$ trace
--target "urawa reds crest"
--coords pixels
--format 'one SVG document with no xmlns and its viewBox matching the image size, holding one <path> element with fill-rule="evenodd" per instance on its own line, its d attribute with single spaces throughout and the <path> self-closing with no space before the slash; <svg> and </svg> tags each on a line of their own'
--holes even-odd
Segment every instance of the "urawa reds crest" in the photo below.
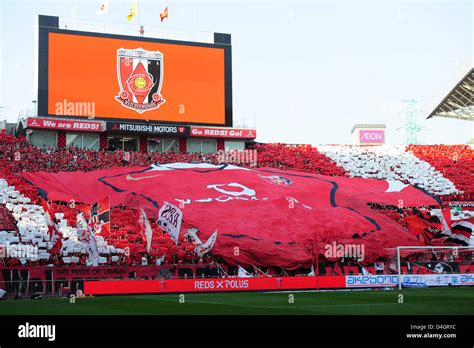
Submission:
<svg viewBox="0 0 474 348">
<path fill-rule="evenodd" d="M 159 108 L 165 101 L 161 95 L 161 91 L 163 78 L 163 54 L 158 51 L 146 51 L 141 48 L 135 49 L 127 49 L 121 48 L 117 50 L 117 73 L 120 90 L 115 99 L 127 108 L 132 109 L 140 113 Z"/>
</svg>

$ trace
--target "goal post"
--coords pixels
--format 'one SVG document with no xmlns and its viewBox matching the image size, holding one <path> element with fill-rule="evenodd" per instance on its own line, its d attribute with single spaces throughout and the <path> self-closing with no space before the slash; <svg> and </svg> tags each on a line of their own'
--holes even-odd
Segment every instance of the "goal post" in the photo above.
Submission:
<svg viewBox="0 0 474 348">
<path fill-rule="evenodd" d="M 446 279 L 444 283 L 439 282 L 439 286 L 457 285 L 457 278 L 453 276 L 474 273 L 474 246 L 398 246 L 393 256 L 396 257 L 396 263 L 392 261 L 396 265 L 398 277 L 398 287 L 400 290 L 405 286 L 415 286 L 415 284 L 409 284 L 404 280 L 415 278 L 426 278 L 444 275 Z M 453 275 L 450 281 L 447 276 Z M 474 284 L 464 284 L 462 285 L 474 285 Z"/>
</svg>

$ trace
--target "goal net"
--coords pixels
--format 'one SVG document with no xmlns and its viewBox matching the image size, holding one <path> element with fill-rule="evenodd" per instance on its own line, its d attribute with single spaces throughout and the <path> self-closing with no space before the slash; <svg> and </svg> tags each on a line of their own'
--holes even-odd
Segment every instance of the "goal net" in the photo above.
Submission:
<svg viewBox="0 0 474 348">
<path fill-rule="evenodd" d="M 462 246 L 400 246 L 390 251 L 391 256 L 389 267 L 393 273 L 398 274 L 398 288 L 407 287 L 452 286 L 474 285 L 474 247 Z"/>
</svg>

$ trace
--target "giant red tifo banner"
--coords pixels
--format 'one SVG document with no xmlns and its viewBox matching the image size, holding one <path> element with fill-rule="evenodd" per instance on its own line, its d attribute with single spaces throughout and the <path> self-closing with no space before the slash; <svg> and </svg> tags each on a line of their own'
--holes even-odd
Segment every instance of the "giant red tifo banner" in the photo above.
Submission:
<svg viewBox="0 0 474 348">
<path fill-rule="evenodd" d="M 266 168 L 250 169 L 230 165 L 192 164 L 177 163 L 165 165 L 155 165 L 144 168 L 116 168 L 90 172 L 24 173 L 23 177 L 42 190 L 50 200 L 75 201 L 93 203 L 109 195 L 112 205 L 138 203 L 156 214 L 165 201 L 180 207 L 183 213 L 182 235 L 190 225 L 198 229 L 197 235 L 200 240 L 207 240 L 214 231 L 218 230 L 218 237 L 212 252 L 224 258 L 229 264 L 271 266 L 293 269 L 303 266 L 310 267 L 324 251 L 326 245 L 335 243 L 363 245 L 365 249 L 365 261 L 373 262 L 377 257 L 385 256 L 385 249 L 403 245 L 421 245 L 420 241 L 399 224 L 380 212 L 369 207 L 369 203 L 397 206 L 401 201 L 405 207 L 440 204 L 437 199 L 424 191 L 400 182 L 370 179 L 334 177 Z"/>
<path fill-rule="evenodd" d="M 83 208 L 84 217 L 90 221 L 91 227 L 96 233 L 105 237 L 108 237 L 110 233 L 110 201 L 109 196 L 107 196 L 99 201 L 87 206 Z"/>
</svg>

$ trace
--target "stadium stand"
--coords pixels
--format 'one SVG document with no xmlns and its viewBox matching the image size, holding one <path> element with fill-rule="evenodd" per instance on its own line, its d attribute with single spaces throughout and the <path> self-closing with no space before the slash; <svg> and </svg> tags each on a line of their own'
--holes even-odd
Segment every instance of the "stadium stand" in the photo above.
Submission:
<svg viewBox="0 0 474 348">
<path fill-rule="evenodd" d="M 437 195 L 449 195 L 457 192 L 454 184 L 428 163 L 418 158 L 410 152 L 407 152 L 405 146 L 366 146 L 344 145 L 323 145 L 318 147 L 319 150 L 334 160 L 339 165 L 348 171 L 352 177 L 398 180 L 415 185 Z"/>
<path fill-rule="evenodd" d="M 217 156 L 196 154 L 180 153 L 157 153 L 127 152 L 119 150 L 113 151 L 97 151 L 85 149 L 73 148 L 50 148 L 42 149 L 35 147 L 30 144 L 23 138 L 16 139 L 7 137 L 8 140 L 0 147 L 5 168 L 13 173 L 35 171 L 45 171 L 49 172 L 68 171 L 88 171 L 113 167 L 116 166 L 145 166 L 155 163 L 186 162 L 190 163 L 205 162 L 217 158 Z M 129 156 L 127 160 L 126 152 Z"/>
<path fill-rule="evenodd" d="M 61 149 L 40 149 L 33 146 L 24 139 L 0 134 L 0 147 L 0 244 L 15 245 L 18 250 L 24 247 L 37 247 L 39 256 L 36 260 L 23 257 L 3 258 L 5 266 L 30 265 L 86 265 L 86 246 L 80 239 L 76 225 L 76 215 L 84 206 L 79 203 L 72 207 L 66 202 L 53 202 L 52 207 L 62 235 L 63 247 L 62 257 L 49 253 L 53 246 L 49 236 L 40 196 L 37 190 L 18 174 L 27 171 L 88 171 L 116 166 L 145 166 L 155 163 L 185 162 L 192 163 L 205 162 L 217 164 L 218 154 L 152 153 L 131 152 L 127 161 L 123 151 L 95 151 L 75 148 Z M 314 173 L 333 176 L 345 176 L 380 179 L 395 179 L 416 185 L 447 200 L 469 201 L 473 199 L 473 150 L 468 146 L 449 146 L 445 145 L 427 146 L 418 145 L 366 147 L 346 145 L 327 145 L 315 147 L 304 145 L 297 146 L 282 144 L 256 144 L 254 148 L 258 154 L 257 166 Z M 188 235 L 181 236 L 178 246 L 152 221 L 153 232 L 152 251 L 148 254 L 137 224 L 139 210 L 114 206 L 111 210 L 111 230 L 109 235 L 97 237 L 100 257 L 97 261 L 98 265 L 143 265 L 207 263 L 217 259 L 210 253 L 200 259 L 194 252 L 195 245 Z M 402 212 L 382 207 L 374 207 L 409 229 L 406 217 L 414 215 L 413 211 Z M 357 267 L 346 264 L 339 266 L 331 264 L 326 271 L 330 274 L 345 272 L 357 273 Z M 453 221 L 472 217 L 471 212 L 463 212 L 453 215 Z"/>
<path fill-rule="evenodd" d="M 317 148 L 307 145 L 294 146 L 283 144 L 258 144 L 255 148 L 258 155 L 258 167 L 267 167 L 276 168 L 282 170 L 291 170 L 333 176 L 342 176 L 346 174 L 346 171 L 330 158 L 317 150 Z"/>
<path fill-rule="evenodd" d="M 53 204 L 52 210 L 56 211 L 55 217 L 58 222 L 59 230 L 62 235 L 62 256 L 58 257 L 50 252 L 53 247 L 47 228 L 45 214 L 43 207 L 37 204 L 30 204 L 30 200 L 3 179 L 0 182 L 0 207 L 4 208 L 0 213 L 0 245 L 16 245 L 11 257 L 2 258 L 5 266 L 31 265 L 38 265 L 43 266 L 48 264 L 63 265 L 86 265 L 86 254 L 87 246 L 80 238 L 75 223 L 77 211 L 81 209 L 81 204 L 72 209 L 66 205 Z M 142 264 L 146 249 L 137 225 L 138 215 L 136 210 L 115 208 L 112 213 L 114 223 L 110 236 L 96 236 L 100 256 L 97 260 L 96 265 L 130 265 Z M 180 238 L 180 243 L 177 247 L 169 236 L 161 231 L 153 222 L 154 238 L 152 242 L 152 251 L 145 262 L 154 264 L 163 256 L 162 264 L 203 262 L 203 258 L 196 258 L 194 251 L 194 244 L 184 236 Z M 27 248 L 38 248 L 38 252 L 23 256 L 21 252 Z M 208 255 L 205 259 L 209 261 L 212 255 Z M 16 226 L 10 217 L 16 219 Z"/>
<path fill-rule="evenodd" d="M 408 145 L 407 150 L 428 163 L 444 176 L 454 183 L 457 190 L 456 193 L 451 193 L 444 199 L 449 200 L 470 201 L 474 200 L 474 152 L 469 145 Z"/>
</svg>

